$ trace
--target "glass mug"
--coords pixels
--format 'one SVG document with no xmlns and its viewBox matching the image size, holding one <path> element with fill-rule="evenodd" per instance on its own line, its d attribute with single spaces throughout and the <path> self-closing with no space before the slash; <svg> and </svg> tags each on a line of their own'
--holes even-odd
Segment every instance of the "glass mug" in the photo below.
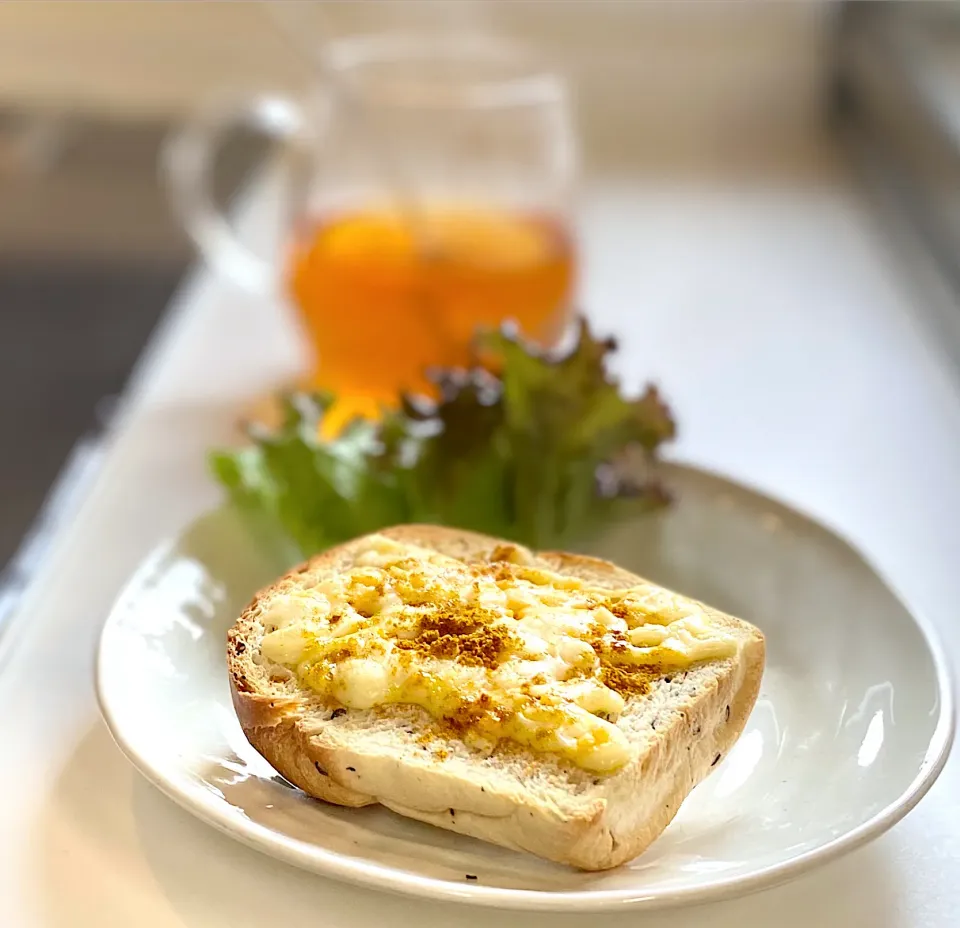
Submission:
<svg viewBox="0 0 960 928">
<path fill-rule="evenodd" d="M 332 42 L 323 53 L 324 86 L 308 106 L 266 96 L 197 116 L 169 146 L 167 165 L 174 203 L 185 226 L 208 261 L 260 292 L 280 290 L 297 310 L 316 359 L 311 385 L 333 391 L 338 398 L 329 427 L 357 415 L 376 416 L 384 405 L 395 404 L 401 391 L 432 393 L 425 371 L 432 366 L 463 366 L 470 362 L 475 331 L 513 319 L 528 338 L 546 347 L 557 345 L 570 321 L 576 272 L 570 201 L 576 172 L 576 149 L 567 91 L 560 76 L 537 68 L 524 50 L 496 40 L 375 36 Z M 213 205 L 207 178 L 221 132 L 241 122 L 288 143 L 291 189 L 284 255 L 272 263 L 247 251 Z"/>
</svg>

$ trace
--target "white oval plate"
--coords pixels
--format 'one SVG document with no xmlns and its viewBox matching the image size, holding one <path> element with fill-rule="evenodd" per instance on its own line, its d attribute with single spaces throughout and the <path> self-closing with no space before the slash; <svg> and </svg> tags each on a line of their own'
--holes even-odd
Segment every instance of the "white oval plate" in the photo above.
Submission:
<svg viewBox="0 0 960 928">
<path fill-rule="evenodd" d="M 945 763 L 954 727 L 946 664 L 937 643 L 850 547 L 804 517 L 734 484 L 689 468 L 671 467 L 667 476 L 679 500 L 664 513 L 617 526 L 592 548 L 649 577 L 758 624 L 768 637 L 768 663 L 760 699 L 737 746 L 691 795 L 662 837 L 635 861 L 610 872 L 582 873 L 404 819 L 382 808 L 344 809 L 309 799 L 282 779 L 246 742 L 231 707 L 224 663 L 225 633 L 254 590 L 273 579 L 284 566 L 257 544 L 230 509 L 202 518 L 171 545 L 153 554 L 132 579 L 105 623 L 98 656 L 97 685 L 103 715 L 121 749 L 158 788 L 205 821 L 259 850 L 324 875 L 415 895 L 509 908 L 585 911 L 699 902 L 767 887 L 852 849 L 889 828 L 921 799 Z"/>
</svg>

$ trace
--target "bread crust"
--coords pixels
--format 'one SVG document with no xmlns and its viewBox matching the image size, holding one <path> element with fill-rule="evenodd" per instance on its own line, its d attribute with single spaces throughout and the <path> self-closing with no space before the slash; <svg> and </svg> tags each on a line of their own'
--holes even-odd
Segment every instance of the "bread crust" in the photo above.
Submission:
<svg viewBox="0 0 960 928">
<path fill-rule="evenodd" d="M 461 757 L 446 760 L 416 736 L 433 721 L 415 707 L 389 707 L 397 719 L 395 744 L 385 746 L 347 727 L 355 710 L 336 710 L 306 691 L 270 687 L 255 659 L 259 613 L 276 594 L 314 586 L 319 579 L 348 565 L 359 539 L 313 557 L 256 595 L 227 635 L 227 665 L 233 703 L 246 737 L 280 774 L 313 797 L 352 808 L 377 803 L 408 817 L 586 870 L 610 869 L 636 857 L 667 827 L 691 789 L 726 755 L 741 733 L 758 696 L 765 658 L 764 636 L 750 624 L 704 606 L 712 619 L 741 640 L 738 657 L 709 663 L 669 679 L 652 695 L 627 700 L 636 730 L 637 757 L 616 774 L 596 779 L 551 757 L 517 749 L 508 771 Z M 379 534 L 464 559 L 483 555 L 504 541 L 475 533 L 433 526 L 410 525 L 385 530 Z M 560 552 L 543 552 L 537 556 L 553 569 L 617 587 L 648 582 L 601 559 Z M 528 786 L 532 774 L 549 785 L 538 790 Z"/>
</svg>

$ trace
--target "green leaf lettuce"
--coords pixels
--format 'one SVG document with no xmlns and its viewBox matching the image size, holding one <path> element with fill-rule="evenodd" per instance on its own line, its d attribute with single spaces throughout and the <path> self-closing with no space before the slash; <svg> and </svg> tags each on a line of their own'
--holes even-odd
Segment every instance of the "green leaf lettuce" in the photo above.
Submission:
<svg viewBox="0 0 960 928">
<path fill-rule="evenodd" d="M 250 446 L 218 451 L 211 454 L 212 473 L 244 510 L 280 530 L 305 555 L 389 525 L 410 522 L 431 522 L 491 533 L 538 548 L 571 544 L 617 511 L 625 496 L 654 507 L 667 499 L 654 474 L 657 450 L 676 433 L 672 416 L 652 385 L 638 398 L 625 398 L 605 367 L 615 342 L 596 339 L 581 319 L 573 349 L 556 358 L 533 349 L 508 329 L 483 335 L 477 346 L 486 367 L 435 372 L 436 400 L 405 397 L 399 409 L 386 411 L 380 421 L 354 420 L 331 441 L 320 438 L 320 422 L 334 400 L 330 395 L 298 393 L 283 398 L 283 421 L 277 429 L 249 428 Z M 630 470 L 621 465 L 628 457 L 635 464 Z"/>
</svg>

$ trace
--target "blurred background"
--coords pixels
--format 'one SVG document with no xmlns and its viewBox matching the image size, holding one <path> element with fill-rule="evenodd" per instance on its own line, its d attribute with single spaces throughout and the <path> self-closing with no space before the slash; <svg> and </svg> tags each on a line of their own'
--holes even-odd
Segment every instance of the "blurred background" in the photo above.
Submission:
<svg viewBox="0 0 960 928">
<path fill-rule="evenodd" d="M 101 438 L 132 370 L 195 256 L 158 179 L 158 157 L 163 141 L 201 102 L 221 93 L 270 90 L 301 97 L 317 78 L 314 69 L 264 3 L 128 2 L 48 2 L 0 3 L 0 436 L 0 567 L 5 566 L 0 596 L 13 596 L 49 525 L 96 467 Z M 960 4 L 912 2 L 650 3 L 591 0 L 368 0 L 362 3 L 331 0 L 319 12 L 324 39 L 391 30 L 504 35 L 536 46 L 569 80 L 575 96 L 584 183 L 614 171 L 642 175 L 655 195 L 682 202 L 686 211 L 715 195 L 749 199 L 769 189 L 787 190 L 795 203 L 838 185 L 859 185 L 874 199 L 892 260 L 937 276 L 947 290 L 960 285 L 960 216 L 956 213 L 960 119 Z M 213 171 L 217 198 L 227 204 L 269 152 L 269 143 L 252 132 L 236 131 L 228 139 Z M 928 308 L 946 343 L 960 345 L 960 320 L 941 303 Z"/>
</svg>

